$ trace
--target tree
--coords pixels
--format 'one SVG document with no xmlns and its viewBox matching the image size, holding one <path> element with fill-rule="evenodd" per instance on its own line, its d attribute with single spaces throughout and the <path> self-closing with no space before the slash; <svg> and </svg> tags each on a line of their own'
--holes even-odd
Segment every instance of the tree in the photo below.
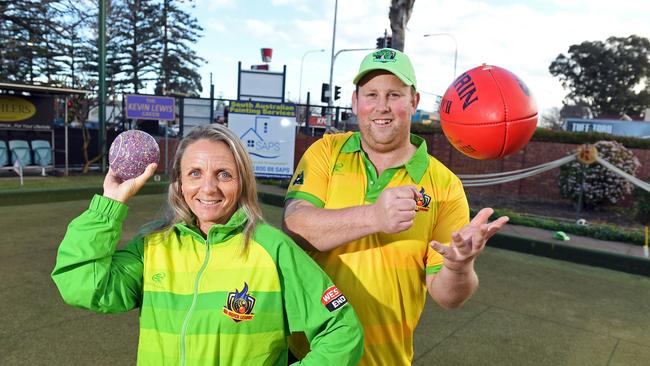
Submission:
<svg viewBox="0 0 650 366">
<path fill-rule="evenodd" d="M 123 48 L 124 39 L 119 36 L 120 28 L 120 16 L 122 15 L 120 11 L 123 4 L 117 1 L 107 1 L 106 18 L 106 78 L 107 92 L 110 98 L 115 99 L 115 94 L 124 91 L 123 83 L 119 82 L 124 78 L 125 71 L 122 68 L 125 57 L 122 52 Z M 87 25 L 88 35 L 84 37 L 82 43 L 79 47 L 78 53 L 83 60 L 82 66 L 83 78 L 86 79 L 86 84 L 97 86 L 99 83 L 91 83 L 91 81 L 98 81 L 99 75 L 99 52 L 98 41 L 99 37 L 98 30 L 98 10 L 95 6 L 89 13 Z"/>
<path fill-rule="evenodd" d="M 197 40 L 202 30 L 196 19 L 184 11 L 177 5 L 175 0 L 164 0 L 162 6 L 161 26 L 162 30 L 162 61 L 160 67 L 158 80 L 156 84 L 156 94 L 166 94 L 171 93 L 197 95 L 202 91 L 201 77 L 197 69 L 205 60 L 197 55 L 191 47 Z"/>
<path fill-rule="evenodd" d="M 541 115 L 539 123 L 540 126 L 553 130 L 561 130 L 563 125 L 563 121 L 560 115 L 560 109 L 556 107 L 552 107 L 547 110 Z"/>
<path fill-rule="evenodd" d="M 402 51 L 404 50 L 405 42 L 405 34 L 406 26 L 411 16 L 415 0 L 391 0 L 391 3 L 389 13 L 392 35 L 392 48 Z"/>
<path fill-rule="evenodd" d="M 85 55 L 91 56 L 93 51 L 83 52 L 84 45 L 87 41 L 84 37 L 91 24 L 92 8 L 95 8 L 94 4 L 77 2 L 70 0 L 62 11 L 64 21 L 57 25 L 55 32 L 59 37 L 58 42 L 62 51 L 56 57 L 61 69 L 59 73 L 59 77 L 64 80 L 66 85 L 73 88 L 77 88 L 79 79 L 84 77 L 81 75 L 86 59 Z"/>
<path fill-rule="evenodd" d="M 39 1 L 20 0 L 16 1 L 0 1 L 0 37 L 2 41 L 0 47 L 0 79 L 18 82 L 27 82 L 32 83 L 41 76 L 50 81 L 59 70 L 54 60 L 56 43 L 52 42 L 53 38 L 52 32 L 58 19 L 56 6 L 61 0 L 49 0 Z"/>
<path fill-rule="evenodd" d="M 115 81 L 117 85 L 122 85 L 124 90 L 128 88 L 137 94 L 144 86 L 144 82 L 155 80 L 156 65 L 161 56 L 161 47 L 159 43 L 161 37 L 159 24 L 160 14 L 160 7 L 149 0 L 126 0 L 115 8 L 117 25 L 115 28 L 116 46 L 118 50 L 114 63 L 120 68 L 121 77 Z"/>
<path fill-rule="evenodd" d="M 561 54 L 551 63 L 549 70 L 552 75 L 558 77 L 564 88 L 570 90 L 563 101 L 565 105 L 587 104 L 597 115 L 618 115 L 639 116 L 650 104 L 650 41 L 646 38 L 632 35 L 625 38 L 617 37 L 610 37 L 605 42 L 597 41 L 587 41 L 569 47 L 568 55 Z"/>
</svg>

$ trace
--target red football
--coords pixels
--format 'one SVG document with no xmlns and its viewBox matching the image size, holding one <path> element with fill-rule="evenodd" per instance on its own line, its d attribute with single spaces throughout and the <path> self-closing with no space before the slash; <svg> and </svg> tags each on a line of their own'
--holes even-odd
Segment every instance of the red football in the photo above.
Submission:
<svg viewBox="0 0 650 366">
<path fill-rule="evenodd" d="M 506 69 L 485 64 L 465 72 L 455 79 L 445 93 L 440 105 L 440 118 L 443 131 L 449 141 L 457 150 L 470 157 L 483 160 L 501 158 L 515 153 L 525 146 L 536 129 L 538 114 L 535 100 L 527 86 L 515 75 Z"/>
</svg>

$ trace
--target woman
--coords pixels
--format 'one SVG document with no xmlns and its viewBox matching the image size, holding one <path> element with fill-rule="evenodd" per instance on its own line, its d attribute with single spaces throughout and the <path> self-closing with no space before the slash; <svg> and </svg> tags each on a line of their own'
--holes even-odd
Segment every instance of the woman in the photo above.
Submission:
<svg viewBox="0 0 650 366">
<path fill-rule="evenodd" d="M 93 198 L 88 210 L 71 222 L 59 249 L 53 279 L 67 303 L 99 312 L 114 313 L 140 308 L 140 330 L 138 352 L 138 365 L 287 365 L 287 336 L 292 332 L 304 332 L 312 342 L 312 350 L 302 364 L 331 365 L 357 364 L 362 352 L 362 332 L 356 316 L 344 297 L 314 262 L 285 235 L 262 221 L 251 161 L 237 136 L 225 127 L 213 124 L 196 128 L 180 142 L 174 161 L 168 197 L 170 215 L 160 229 L 135 237 L 122 250 L 115 250 L 127 212 L 126 203 L 154 173 L 156 165 L 152 163 L 141 176 L 123 182 L 109 170 L 104 182 L 104 194 Z"/>
</svg>

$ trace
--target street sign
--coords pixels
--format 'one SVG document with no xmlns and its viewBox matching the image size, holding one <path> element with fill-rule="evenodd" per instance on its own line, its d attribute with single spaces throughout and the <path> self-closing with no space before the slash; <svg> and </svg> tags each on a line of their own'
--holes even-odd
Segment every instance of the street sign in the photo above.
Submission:
<svg viewBox="0 0 650 366">
<path fill-rule="evenodd" d="M 126 95 L 126 117 L 130 119 L 164 120 L 175 120 L 175 99 L 172 97 L 166 97 L 142 95 Z"/>
</svg>

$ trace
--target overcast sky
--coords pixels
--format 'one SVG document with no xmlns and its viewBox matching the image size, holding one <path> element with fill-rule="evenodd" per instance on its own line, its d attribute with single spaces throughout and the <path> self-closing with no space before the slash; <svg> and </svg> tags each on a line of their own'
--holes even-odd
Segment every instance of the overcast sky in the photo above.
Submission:
<svg viewBox="0 0 650 366">
<path fill-rule="evenodd" d="M 517 1 L 495 0 L 416 0 L 406 35 L 405 51 L 413 61 L 422 97 L 420 108 L 431 111 L 435 94 L 442 95 L 453 79 L 455 40 L 457 45 L 457 74 L 485 63 L 504 67 L 519 76 L 535 94 L 540 112 L 552 107 L 560 107 L 565 92 L 557 79 L 548 72 L 549 64 L 561 53 L 566 53 L 570 45 L 588 41 L 604 40 L 611 36 L 626 37 L 632 34 L 650 38 L 650 1 L 632 0 L 537 0 Z M 280 0 L 197 0 L 193 13 L 205 31 L 197 46 L 197 53 L 209 62 L 199 69 L 203 79 L 203 96 L 209 96 L 209 74 L 213 74 L 216 96 L 235 99 L 237 91 L 237 65 L 239 60 L 247 70 L 254 64 L 262 64 L 260 48 L 266 47 L 274 49 L 271 70 L 280 71 L 287 65 L 286 96 L 297 103 L 301 84 L 303 103 L 309 90 L 313 101 L 319 102 L 321 84 L 329 79 L 334 11 L 334 1 Z M 374 48 L 377 40 L 390 25 L 388 18 L 389 0 L 343 0 L 338 2 L 335 51 L 354 48 Z M 353 88 L 352 81 L 365 52 L 342 52 L 335 60 L 333 76 L 334 84 L 342 87 L 340 106 L 348 106 Z M 454 37 L 444 35 L 424 38 L 427 33 L 448 33 Z M 299 76 L 304 55 L 302 83 Z M 304 53 L 321 49 L 325 52 Z"/>
</svg>

